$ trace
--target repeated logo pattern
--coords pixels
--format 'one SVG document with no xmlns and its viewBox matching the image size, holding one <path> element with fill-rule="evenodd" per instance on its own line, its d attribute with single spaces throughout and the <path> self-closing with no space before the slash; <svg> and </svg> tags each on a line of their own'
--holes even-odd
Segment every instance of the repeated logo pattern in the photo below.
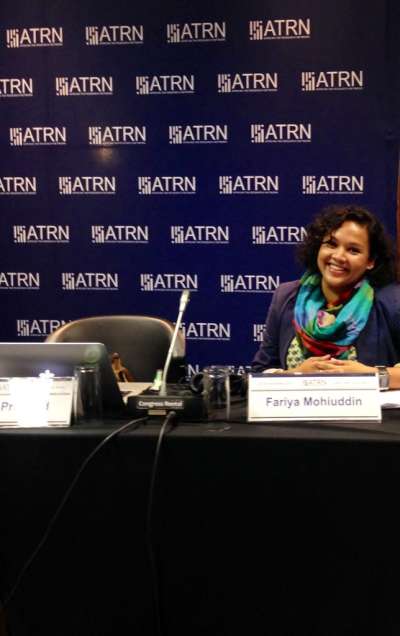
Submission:
<svg viewBox="0 0 400 636">
<path fill-rule="evenodd" d="M 389 207 L 385 126 L 378 120 L 383 43 L 366 35 L 374 30 L 377 14 L 347 6 L 342 22 L 339 48 L 324 10 L 301 0 L 293 15 L 293 3 L 284 1 L 278 15 L 258 0 L 238 11 L 227 4 L 220 13 L 191 19 L 178 0 L 168 0 L 171 9 L 168 19 L 155 14 L 150 7 L 101 0 L 90 16 L 80 7 L 70 16 L 60 14 L 57 3 L 48 11 L 48 22 L 31 24 L 26 15 L 7 14 L 0 42 L 3 63 L 0 72 L 0 136 L 4 144 L 0 169 L 0 234 L 4 266 L 0 276 L 0 293 L 7 302 L 9 319 L 3 330 L 4 339 L 43 339 L 61 325 L 80 316 L 108 313 L 147 313 L 175 319 L 181 291 L 193 291 L 182 328 L 188 342 L 189 374 L 211 362 L 248 363 L 263 336 L 265 315 L 273 294 L 282 282 L 300 275 L 294 251 L 304 241 L 311 216 L 322 207 L 334 203 L 366 204 L 381 214 L 389 230 L 394 230 L 394 213 Z M 344 9 L 337 8 L 339 25 Z"/>
</svg>

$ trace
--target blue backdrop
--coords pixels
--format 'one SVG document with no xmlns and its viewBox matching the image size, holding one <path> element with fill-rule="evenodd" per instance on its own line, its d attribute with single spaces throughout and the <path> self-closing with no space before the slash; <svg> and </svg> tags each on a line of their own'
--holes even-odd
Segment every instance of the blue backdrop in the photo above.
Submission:
<svg viewBox="0 0 400 636">
<path fill-rule="evenodd" d="M 178 1 L 132 3 L 121 0 L 69 2 L 3 0 L 1 11 L 0 74 L 0 242 L 0 297 L 3 305 L 2 340 L 41 340 L 60 324 L 88 314 L 143 313 L 175 318 L 181 289 L 193 290 L 184 321 L 191 372 L 210 362 L 248 363 L 256 350 L 271 295 L 280 282 L 300 275 L 294 252 L 311 217 L 323 206 L 337 202 L 363 204 L 377 212 L 394 235 L 398 137 L 398 57 L 397 42 L 398 10 L 381 0 L 338 0 L 333 4 L 307 0 L 252 0 L 226 3 Z"/>
</svg>

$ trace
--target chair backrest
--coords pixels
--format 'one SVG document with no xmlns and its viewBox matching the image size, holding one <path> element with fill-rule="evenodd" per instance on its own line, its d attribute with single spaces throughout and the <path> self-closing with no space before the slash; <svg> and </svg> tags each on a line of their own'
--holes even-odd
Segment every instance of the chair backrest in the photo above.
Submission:
<svg viewBox="0 0 400 636">
<path fill-rule="evenodd" d="M 135 381 L 152 381 L 158 369 L 163 369 L 174 330 L 174 324 L 168 320 L 156 317 L 139 315 L 110 315 L 83 318 L 67 323 L 56 330 L 46 338 L 46 342 L 102 342 L 106 347 L 110 356 L 114 353 L 119 353 L 122 363 L 131 373 Z M 185 339 L 183 333 L 179 332 L 176 342 L 168 376 L 168 382 L 176 382 L 185 376 Z"/>
</svg>

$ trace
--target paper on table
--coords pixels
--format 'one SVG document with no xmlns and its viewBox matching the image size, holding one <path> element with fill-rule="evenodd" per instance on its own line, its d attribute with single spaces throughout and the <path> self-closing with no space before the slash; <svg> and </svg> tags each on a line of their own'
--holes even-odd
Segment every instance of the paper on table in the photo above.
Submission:
<svg viewBox="0 0 400 636">
<path fill-rule="evenodd" d="M 396 408 L 400 408 L 400 390 L 391 390 L 387 391 L 380 391 L 379 396 L 380 402 L 382 409 Z"/>
<path fill-rule="evenodd" d="M 123 383 L 118 383 L 123 399 L 126 404 L 128 397 L 138 395 L 151 386 L 152 382 L 125 382 Z"/>
</svg>

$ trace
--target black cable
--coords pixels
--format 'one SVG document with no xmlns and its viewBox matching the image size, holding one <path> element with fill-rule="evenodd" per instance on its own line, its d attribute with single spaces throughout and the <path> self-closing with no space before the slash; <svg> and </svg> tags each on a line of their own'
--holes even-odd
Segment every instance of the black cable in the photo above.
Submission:
<svg viewBox="0 0 400 636">
<path fill-rule="evenodd" d="M 160 583 L 155 550 L 153 543 L 153 528 L 152 524 L 153 520 L 154 496 L 162 441 L 168 424 L 176 415 L 175 411 L 171 411 L 165 418 L 159 432 L 152 469 L 149 489 L 147 513 L 146 536 L 150 563 L 154 605 L 154 609 L 156 620 L 156 628 L 158 636 L 163 636 L 163 625 L 160 601 Z"/>
<path fill-rule="evenodd" d="M 90 453 L 84 460 L 72 480 L 49 522 L 39 542 L 20 570 L 17 576 L 14 584 L 3 602 L 0 598 L 0 618 L 4 614 L 7 607 L 14 596 L 22 580 L 48 539 L 60 514 L 68 500 L 72 491 L 85 469 L 93 458 L 99 451 L 104 446 L 115 436 L 134 425 L 134 430 L 139 427 L 142 422 L 148 419 L 147 416 L 132 420 L 113 431 L 102 440 Z"/>
</svg>

